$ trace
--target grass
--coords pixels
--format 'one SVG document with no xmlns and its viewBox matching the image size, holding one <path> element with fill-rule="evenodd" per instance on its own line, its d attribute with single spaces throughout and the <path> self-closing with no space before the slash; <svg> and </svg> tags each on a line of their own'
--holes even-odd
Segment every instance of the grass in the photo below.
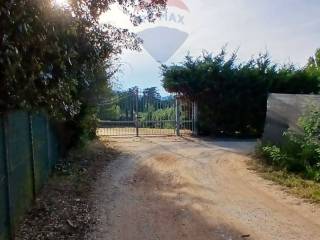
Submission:
<svg viewBox="0 0 320 240">
<path fill-rule="evenodd" d="M 313 203 L 320 204 L 320 183 L 313 181 L 304 179 L 300 176 L 295 174 L 289 173 L 284 170 L 278 170 L 271 166 L 265 164 L 263 161 L 258 159 L 254 162 L 253 167 L 264 179 L 270 180 L 282 186 L 286 187 L 287 192 L 296 196 L 307 200 Z"/>
</svg>

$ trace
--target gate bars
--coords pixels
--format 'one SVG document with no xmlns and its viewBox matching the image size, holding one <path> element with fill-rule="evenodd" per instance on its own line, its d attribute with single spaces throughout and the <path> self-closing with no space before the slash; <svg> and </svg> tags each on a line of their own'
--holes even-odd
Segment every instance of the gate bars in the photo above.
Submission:
<svg viewBox="0 0 320 240">
<path fill-rule="evenodd" d="M 194 102 L 188 101 L 173 95 L 165 97 L 161 97 L 154 88 L 152 88 L 145 90 L 139 94 L 138 88 L 117 94 L 115 98 L 101 104 L 99 114 L 99 128 L 97 134 L 101 136 L 120 136 L 169 135 L 197 135 L 197 104 Z"/>
</svg>

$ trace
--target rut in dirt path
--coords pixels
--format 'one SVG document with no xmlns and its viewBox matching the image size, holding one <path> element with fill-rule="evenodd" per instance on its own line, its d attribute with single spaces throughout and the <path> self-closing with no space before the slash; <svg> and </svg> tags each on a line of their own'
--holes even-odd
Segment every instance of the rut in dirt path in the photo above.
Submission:
<svg viewBox="0 0 320 240">
<path fill-rule="evenodd" d="M 224 240 L 244 239 L 281 240 L 315 240 L 320 239 L 320 213 L 318 208 L 287 195 L 278 187 L 260 178 L 254 173 L 247 169 L 246 162 L 250 160 L 245 154 L 250 152 L 254 147 L 254 142 L 219 142 L 177 138 L 159 138 L 139 139 L 113 139 L 112 145 L 123 153 L 108 166 L 107 170 L 98 180 L 93 198 L 97 209 L 97 214 L 100 220 L 89 239 L 132 240 L 149 240 L 153 239 L 172 240 Z"/>
</svg>

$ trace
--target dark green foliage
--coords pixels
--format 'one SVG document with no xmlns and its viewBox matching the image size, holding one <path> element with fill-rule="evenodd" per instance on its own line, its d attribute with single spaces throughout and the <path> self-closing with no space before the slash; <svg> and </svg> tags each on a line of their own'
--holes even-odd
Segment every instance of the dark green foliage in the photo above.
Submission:
<svg viewBox="0 0 320 240">
<path fill-rule="evenodd" d="M 267 145 L 261 147 L 259 151 L 267 162 L 272 165 L 295 173 L 301 173 L 305 177 L 316 181 L 320 181 L 320 108 L 312 107 L 312 109 L 304 116 L 299 120 L 298 124 L 301 129 L 301 133 L 289 132 L 285 133 L 286 141 L 282 146 Z"/>
<path fill-rule="evenodd" d="M 119 100 L 117 95 L 113 93 L 112 92 L 109 96 L 111 97 L 105 100 L 108 102 L 101 103 L 101 104 L 98 108 L 98 118 L 102 120 L 116 120 L 120 119 L 121 115 L 121 110 L 119 104 Z"/>
<path fill-rule="evenodd" d="M 320 90 L 320 72 L 305 68 L 303 69 L 297 69 L 291 65 L 289 66 L 285 66 L 279 69 L 274 76 L 274 78 L 270 80 L 272 84 L 269 91 L 273 93 L 278 93 L 299 94 L 303 94 L 318 93 Z"/>
<path fill-rule="evenodd" d="M 86 137 L 93 135 L 92 124 L 95 118 L 95 108 L 98 102 L 104 98 L 110 85 L 110 79 L 116 70 L 112 64 L 112 60 L 125 48 L 134 50 L 139 49 L 139 40 L 126 29 L 121 29 L 108 25 L 99 25 L 99 18 L 102 13 L 109 10 L 110 4 L 118 3 L 136 25 L 145 19 L 152 21 L 165 6 L 166 0 L 147 2 L 141 0 L 135 1 L 101 0 L 96 1 L 88 0 L 69 0 L 70 6 L 66 8 L 54 7 L 52 0 L 23 0 L 11 1 L 0 1 L 0 111 L 3 112 L 14 109 L 44 109 L 55 119 L 71 121 L 76 122 L 75 127 L 89 128 L 83 131 Z M 141 9 L 138 13 L 133 10 L 137 5 Z"/>
<path fill-rule="evenodd" d="M 243 137 L 254 136 L 258 136 L 261 132 L 263 128 L 265 116 L 268 84 L 266 80 L 268 76 L 268 58 L 264 56 L 240 65 L 236 63 L 236 55 L 232 55 L 228 60 L 224 50 L 216 57 L 206 54 L 202 58 L 194 59 L 188 56 L 182 66 L 163 67 L 163 72 L 164 78 L 163 83 L 165 88 L 170 92 L 175 92 L 190 99 L 198 101 L 199 113 L 199 128 L 200 134 L 208 134 Z"/>
<path fill-rule="evenodd" d="M 291 66 L 285 66 L 280 68 L 276 65 L 272 64 L 267 54 L 261 55 L 257 58 L 244 63 L 238 63 L 236 53 L 227 58 L 224 48 L 216 57 L 206 53 L 201 57 L 194 59 L 188 55 L 182 65 L 162 66 L 163 80 L 163 86 L 167 91 L 181 95 L 193 101 L 197 101 L 199 108 L 199 133 L 207 135 L 218 135 L 238 137 L 256 137 L 261 135 L 264 127 L 268 93 L 270 92 L 293 93 L 318 93 L 320 89 L 320 85 L 319 72 L 315 70 L 306 68 L 302 69 L 296 69 Z"/>
<path fill-rule="evenodd" d="M 156 104 L 161 98 L 161 97 L 156 87 L 150 87 L 152 88 L 147 88 L 143 90 L 143 94 L 142 98 L 144 98 L 140 101 L 147 103 L 148 104 Z"/>
</svg>

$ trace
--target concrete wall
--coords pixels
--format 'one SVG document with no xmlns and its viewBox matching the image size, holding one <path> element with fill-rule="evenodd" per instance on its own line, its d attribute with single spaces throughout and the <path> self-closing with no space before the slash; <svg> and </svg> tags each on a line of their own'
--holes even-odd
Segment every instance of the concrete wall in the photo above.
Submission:
<svg viewBox="0 0 320 240">
<path fill-rule="evenodd" d="M 263 141 L 277 143 L 281 143 L 282 139 L 283 133 L 289 129 L 299 131 L 299 129 L 296 124 L 300 116 L 305 113 L 310 105 L 320 105 L 320 95 L 311 95 L 279 94 L 270 94 L 268 101 L 268 107 L 267 116 L 263 138 Z"/>
</svg>

